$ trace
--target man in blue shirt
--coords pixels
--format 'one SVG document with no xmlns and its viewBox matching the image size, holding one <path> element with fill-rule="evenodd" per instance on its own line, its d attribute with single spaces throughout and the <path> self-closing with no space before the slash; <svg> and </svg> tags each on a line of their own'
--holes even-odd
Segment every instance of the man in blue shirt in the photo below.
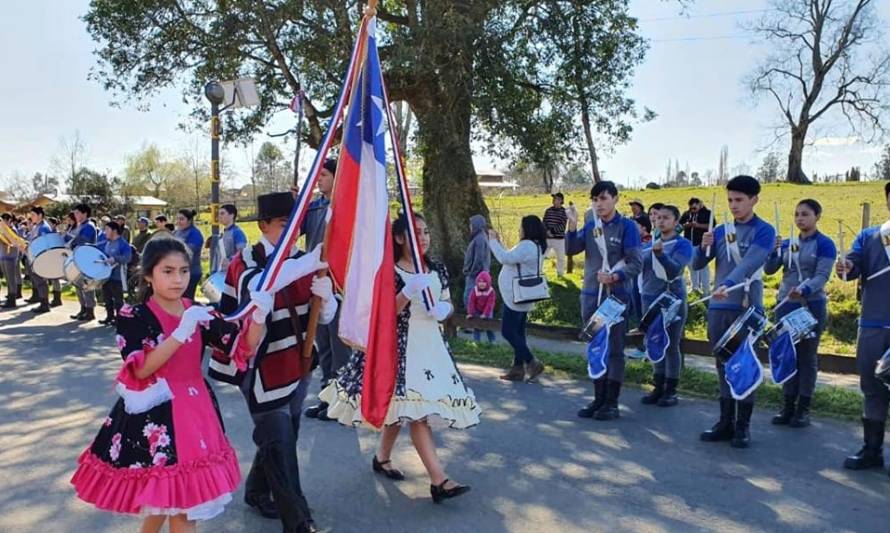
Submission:
<svg viewBox="0 0 890 533">
<path fill-rule="evenodd" d="M 91 207 L 85 204 L 78 204 L 73 211 L 77 225 L 66 237 L 68 247 L 72 250 L 84 245 L 91 246 L 95 246 L 97 235 L 97 230 L 89 220 L 91 213 Z M 75 287 L 76 292 L 80 306 L 79 312 L 69 318 L 79 321 L 90 321 L 95 319 L 94 309 L 96 304 L 95 297 L 95 291 L 91 290 L 84 290 L 79 287 Z"/>
<path fill-rule="evenodd" d="M 571 256 L 585 251 L 585 270 L 581 299 L 582 323 L 587 324 L 601 302 L 597 300 L 602 292 L 603 300 L 610 294 L 629 306 L 633 281 L 642 270 L 640 234 L 635 223 L 617 212 L 618 190 L 614 183 L 606 180 L 598 183 L 590 190 L 594 208 L 585 212 L 585 225 L 580 231 L 567 231 L 566 236 L 566 253 Z M 594 400 L 577 412 L 579 417 L 601 420 L 611 420 L 619 417 L 618 399 L 623 381 L 625 367 L 624 340 L 627 312 L 625 320 L 613 326 L 609 333 L 608 359 L 606 375 L 594 381 Z"/>
<path fill-rule="evenodd" d="M 890 394 L 886 386 L 875 377 L 875 367 L 877 362 L 890 347 L 890 305 L 886 304 L 890 292 L 890 272 L 884 270 L 890 267 L 890 220 L 881 225 L 865 229 L 858 235 L 846 257 L 836 265 L 837 274 L 847 281 L 861 280 L 862 294 L 856 357 L 861 389 L 864 396 L 862 420 L 865 446 L 855 454 L 845 459 L 844 468 L 857 470 L 884 466 L 882 451 Z M 884 191 L 888 210 L 890 210 L 890 183 L 886 183 Z"/>
<path fill-rule="evenodd" d="M 116 313 L 124 304 L 124 291 L 123 287 L 127 266 L 131 259 L 131 246 L 120 236 L 121 228 L 117 222 L 108 222 L 104 230 L 106 241 L 104 247 L 104 252 L 108 257 L 106 264 L 113 266 L 111 277 L 103 285 L 104 302 L 107 314 L 106 319 L 99 322 L 104 325 L 114 326 Z"/>
<path fill-rule="evenodd" d="M 754 214 L 754 206 L 758 203 L 761 186 L 755 178 L 742 175 L 733 178 L 726 185 L 728 203 L 733 222 L 726 223 L 703 235 L 701 245 L 696 249 L 693 264 L 693 270 L 705 268 L 712 259 L 716 259 L 716 286 L 707 313 L 708 337 L 712 349 L 734 322 L 751 306 L 763 310 L 763 267 L 775 244 L 776 230 Z M 700 435 L 702 441 L 711 442 L 731 440 L 732 447 L 745 448 L 750 444 L 749 426 L 754 404 L 754 393 L 739 401 L 735 401 L 725 380 L 725 369 L 723 360 L 715 353 L 715 358 L 720 388 L 720 419 L 714 426 Z M 744 282 L 744 288 L 729 292 L 729 288 Z"/>
<path fill-rule="evenodd" d="M 212 267 L 211 272 L 226 271 L 232 257 L 238 254 L 247 247 L 248 243 L 245 233 L 236 223 L 238 212 L 237 207 L 233 204 L 225 204 L 220 207 L 218 217 L 223 229 L 222 235 L 215 239 L 211 237 L 206 240 L 205 246 L 209 248 L 213 247 L 210 252 Z"/>
</svg>

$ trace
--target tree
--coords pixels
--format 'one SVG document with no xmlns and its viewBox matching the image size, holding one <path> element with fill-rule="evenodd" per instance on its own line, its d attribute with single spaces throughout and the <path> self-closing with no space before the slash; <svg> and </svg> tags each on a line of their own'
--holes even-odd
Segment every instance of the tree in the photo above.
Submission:
<svg viewBox="0 0 890 533">
<path fill-rule="evenodd" d="M 845 173 L 845 182 L 857 182 L 861 181 L 861 172 L 859 167 L 854 166 L 849 170 Z"/>
<path fill-rule="evenodd" d="M 36 194 L 51 194 L 59 192 L 59 181 L 57 177 L 47 174 L 36 172 L 32 179 L 32 187 Z"/>
<path fill-rule="evenodd" d="M 882 123 L 888 110 L 885 103 L 890 96 L 890 52 L 881 36 L 883 25 L 875 13 L 875 0 L 861 0 L 842 2 L 831 0 L 772 0 L 772 10 L 751 27 L 770 48 L 771 52 L 748 80 L 752 95 L 771 95 L 782 114 L 780 130 L 791 137 L 786 180 L 795 183 L 809 183 L 802 171 L 803 151 L 813 124 L 838 110 L 854 134 L 873 139 L 884 132 Z"/>
<path fill-rule="evenodd" d="M 69 183 L 68 194 L 77 197 L 79 201 L 90 204 L 95 213 L 106 213 L 123 212 L 129 210 L 129 205 L 121 200 L 118 193 L 122 184 L 120 179 L 82 166 Z M 60 207 L 63 215 L 68 212 L 68 206 Z"/>
<path fill-rule="evenodd" d="M 292 170 L 291 163 L 285 160 L 285 158 L 279 147 L 273 143 L 267 141 L 261 145 L 254 164 L 256 179 L 259 182 L 262 192 L 285 191 L 289 190 L 292 176 Z"/>
<path fill-rule="evenodd" d="M 874 170 L 874 179 L 879 180 L 890 180 L 890 143 L 884 146 L 880 159 L 875 163 Z"/>
<path fill-rule="evenodd" d="M 573 85 L 563 83 L 571 72 L 580 79 L 591 113 L 602 113 L 619 139 L 630 131 L 617 117 L 629 116 L 628 100 L 622 97 L 634 65 L 642 58 L 635 20 L 626 14 L 627 0 L 574 1 L 556 0 L 404 0 L 378 5 L 378 32 L 388 91 L 394 102 L 406 101 L 414 115 L 419 154 L 423 157 L 423 206 L 432 229 L 433 245 L 451 269 L 459 269 L 466 240 L 466 220 L 471 214 L 488 214 L 476 178 L 470 143 L 474 127 L 510 139 L 527 149 L 530 137 L 521 135 L 534 113 L 570 115 L 580 105 Z M 310 145 L 317 145 L 322 135 L 321 118 L 328 116 L 348 61 L 363 3 L 338 0 L 223 1 L 197 0 L 93 0 L 84 18 L 90 36 L 97 42 L 97 64 L 90 74 L 119 100 L 145 106 L 161 89 L 183 87 L 183 98 L 192 104 L 194 117 L 205 120 L 207 112 L 201 89 L 206 80 L 252 76 L 261 88 L 262 101 L 255 109 L 225 116 L 227 140 L 248 141 L 276 111 L 285 109 L 290 98 L 305 86 L 315 91 L 304 102 L 309 129 L 306 133 Z M 632 46 L 628 62 L 607 62 L 603 73 L 598 47 L 602 41 L 604 48 Z M 565 43 L 577 34 L 557 32 L 574 21 L 584 41 L 594 45 L 579 59 Z M 575 137 L 559 131 L 567 146 Z"/>
<path fill-rule="evenodd" d="M 126 193 L 131 194 L 147 191 L 157 198 L 161 198 L 166 185 L 167 176 L 164 170 L 163 154 L 155 144 L 143 145 L 141 150 L 127 158 L 126 174 L 127 180 Z"/>
<path fill-rule="evenodd" d="M 778 181 L 781 173 L 782 173 L 780 157 L 777 152 L 772 151 L 766 154 L 757 173 L 757 177 L 763 182 L 768 183 L 774 183 Z"/>
<path fill-rule="evenodd" d="M 88 163 L 87 147 L 86 143 L 80 134 L 79 130 L 75 130 L 71 136 L 64 136 L 59 139 L 59 145 L 56 154 L 52 157 L 51 165 L 57 175 L 64 177 L 66 183 L 70 184 L 76 177 L 78 173 Z"/>
<path fill-rule="evenodd" d="M 721 147 L 716 180 L 717 178 L 717 184 L 722 185 L 728 182 L 729 178 L 729 151 L 728 146 L 724 145 Z"/>
</svg>

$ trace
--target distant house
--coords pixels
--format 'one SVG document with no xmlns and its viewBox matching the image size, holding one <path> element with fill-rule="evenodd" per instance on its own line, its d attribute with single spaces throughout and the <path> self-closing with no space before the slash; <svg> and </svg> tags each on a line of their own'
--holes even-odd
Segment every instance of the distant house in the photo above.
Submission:
<svg viewBox="0 0 890 533">
<path fill-rule="evenodd" d="M 508 189 L 514 191 L 519 188 L 519 184 L 510 179 L 506 173 L 495 169 L 486 169 L 477 172 L 477 180 L 480 187 L 483 191 L 487 189 Z"/>
</svg>

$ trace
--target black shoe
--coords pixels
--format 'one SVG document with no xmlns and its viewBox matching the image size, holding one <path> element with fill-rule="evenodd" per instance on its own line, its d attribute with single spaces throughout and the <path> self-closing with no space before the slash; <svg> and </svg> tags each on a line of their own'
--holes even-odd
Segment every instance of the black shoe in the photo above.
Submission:
<svg viewBox="0 0 890 533">
<path fill-rule="evenodd" d="M 257 511 L 264 518 L 276 520 L 280 518 L 277 508 L 271 498 L 267 496 L 255 496 L 245 495 L 244 501 L 249 506 Z"/>
<path fill-rule="evenodd" d="M 36 295 L 38 294 L 34 293 L 24 302 L 29 303 L 40 303 L 40 298 Z"/>
<path fill-rule="evenodd" d="M 0 308 L 9 309 L 15 309 L 17 306 L 15 299 L 8 298 L 1 306 L 0 304 Z"/>
<path fill-rule="evenodd" d="M 606 402 L 594 415 L 594 419 L 602 421 L 618 419 L 620 414 L 618 403 L 618 398 L 620 394 L 622 383 L 617 381 L 606 380 Z"/>
<path fill-rule="evenodd" d="M 795 428 L 803 428 L 810 425 L 809 411 L 810 411 L 811 398 L 802 396 L 799 397 L 797 406 L 793 416 L 790 421 L 789 426 Z"/>
<path fill-rule="evenodd" d="M 319 411 L 317 417 L 318 420 L 323 422 L 327 421 L 331 421 L 335 420 L 335 419 L 328 416 L 328 409 L 326 406 L 326 408 Z"/>
<path fill-rule="evenodd" d="M 54 293 L 53 299 L 51 303 L 50 302 L 50 307 L 57 307 L 62 306 L 61 294 L 59 293 Z"/>
<path fill-rule="evenodd" d="M 320 402 L 319 404 L 312 407 L 306 409 L 304 413 L 306 417 L 311 418 L 318 418 L 319 412 L 327 410 L 328 404 L 324 402 Z"/>
<path fill-rule="evenodd" d="M 85 308 L 83 312 L 81 317 L 77 319 L 78 321 L 87 322 L 95 320 L 94 308 Z"/>
<path fill-rule="evenodd" d="M 99 324 L 107 326 L 113 326 L 115 322 L 115 320 L 114 315 L 107 315 L 105 319 L 99 321 Z"/>
<path fill-rule="evenodd" d="M 654 374 L 654 389 L 648 394 L 642 397 L 640 401 L 645 405 L 653 405 L 657 404 L 664 394 L 665 390 L 665 374 Z"/>
<path fill-rule="evenodd" d="M 882 450 L 886 422 L 862 418 L 863 428 L 864 446 L 855 454 L 846 458 L 844 462 L 844 467 L 848 469 L 857 470 L 861 470 L 876 467 L 884 467 L 884 460 Z"/>
<path fill-rule="evenodd" d="M 729 398 L 720 398 L 720 418 L 710 429 L 705 431 L 700 434 L 700 440 L 706 442 L 728 441 L 732 439 L 734 430 L 735 418 L 735 401 Z"/>
<path fill-rule="evenodd" d="M 784 395 L 784 402 L 782 410 L 772 418 L 772 424 L 777 425 L 788 425 L 795 413 L 795 406 L 796 396 L 792 395 Z"/>
<path fill-rule="evenodd" d="M 440 503 L 446 499 L 457 497 L 470 491 L 470 487 L 465 485 L 456 485 L 452 488 L 446 489 L 445 486 L 449 481 L 447 478 L 441 485 L 430 485 L 430 491 L 434 503 Z"/>
<path fill-rule="evenodd" d="M 391 464 L 391 460 L 381 461 L 378 460 L 376 454 L 375 454 L 372 461 L 372 465 L 373 471 L 395 481 L 400 481 L 406 479 L 403 473 L 397 469 L 393 468 L 385 468 L 385 465 Z"/>
<path fill-rule="evenodd" d="M 677 387 L 680 379 L 672 378 L 667 378 L 665 381 L 665 392 L 659 400 L 657 404 L 661 407 L 669 407 L 677 405 L 678 403 Z"/>
<path fill-rule="evenodd" d="M 31 311 L 36 314 L 42 314 L 50 312 L 50 307 L 47 300 L 43 300 L 38 307 L 32 309 Z"/>
<path fill-rule="evenodd" d="M 750 444 L 750 421 L 754 405 L 753 403 L 738 403 L 738 413 L 733 436 L 731 442 L 731 446 L 735 448 L 747 448 Z"/>
<path fill-rule="evenodd" d="M 582 418 L 592 418 L 597 411 L 605 404 L 606 396 L 606 378 L 600 378 L 594 381 L 594 400 L 592 401 L 586 406 L 578 411 L 577 415 Z"/>
<path fill-rule="evenodd" d="M 78 320 L 82 319 L 83 315 L 84 315 L 85 309 L 83 306 L 81 306 L 79 312 L 74 315 L 70 315 L 69 318 L 73 320 Z"/>
</svg>

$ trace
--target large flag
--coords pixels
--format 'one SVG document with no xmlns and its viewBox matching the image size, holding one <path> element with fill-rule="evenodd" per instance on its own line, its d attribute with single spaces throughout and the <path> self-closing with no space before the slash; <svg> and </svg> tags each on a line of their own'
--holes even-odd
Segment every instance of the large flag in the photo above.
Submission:
<svg viewBox="0 0 890 533">
<path fill-rule="evenodd" d="M 343 294 L 338 334 L 347 344 L 365 352 L 364 380 L 362 385 L 361 410 L 364 420 L 377 428 L 384 422 L 395 385 L 397 369 L 396 350 L 396 314 L 393 259 L 386 174 L 385 141 L 386 129 L 383 86 L 375 35 L 375 22 L 371 19 L 363 49 L 364 63 L 355 81 L 344 127 L 342 146 L 332 198 L 332 210 L 327 239 L 327 259 L 332 277 Z"/>
</svg>

